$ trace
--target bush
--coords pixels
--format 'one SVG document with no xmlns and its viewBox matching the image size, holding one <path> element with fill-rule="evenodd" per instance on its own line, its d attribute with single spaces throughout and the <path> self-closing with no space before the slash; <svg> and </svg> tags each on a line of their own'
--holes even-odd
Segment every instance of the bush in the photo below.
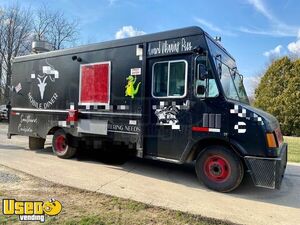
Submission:
<svg viewBox="0 0 300 225">
<path fill-rule="evenodd" d="M 287 57 L 282 58 L 274 61 L 269 67 L 266 72 L 263 76 L 260 83 L 255 92 L 255 98 L 254 105 L 259 108 L 270 113 L 276 117 L 279 121 L 282 131 L 284 135 L 293 135 L 300 136 L 300 59 L 293 61 Z"/>
</svg>

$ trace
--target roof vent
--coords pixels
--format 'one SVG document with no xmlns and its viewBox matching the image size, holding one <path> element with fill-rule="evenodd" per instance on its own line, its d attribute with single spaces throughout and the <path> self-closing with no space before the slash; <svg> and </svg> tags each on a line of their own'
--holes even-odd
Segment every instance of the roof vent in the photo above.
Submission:
<svg viewBox="0 0 300 225">
<path fill-rule="evenodd" d="M 32 52 L 37 54 L 40 53 L 47 52 L 51 50 L 51 45 L 46 41 L 38 40 L 40 41 L 33 41 L 32 44 Z"/>
<path fill-rule="evenodd" d="M 215 39 L 216 40 L 214 41 L 221 42 L 221 37 L 220 36 L 216 36 Z"/>
</svg>

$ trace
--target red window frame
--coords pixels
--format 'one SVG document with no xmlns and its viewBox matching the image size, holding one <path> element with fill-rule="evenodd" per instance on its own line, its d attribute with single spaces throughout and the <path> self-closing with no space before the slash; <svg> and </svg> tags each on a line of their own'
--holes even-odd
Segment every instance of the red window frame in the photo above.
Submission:
<svg viewBox="0 0 300 225">
<path fill-rule="evenodd" d="M 79 105 L 101 105 L 108 106 L 110 102 L 110 93 L 111 71 L 111 61 L 105 61 L 103 62 L 92 63 L 86 64 L 81 64 L 80 67 L 79 93 Z M 103 71 L 107 70 L 107 74 L 101 74 Z M 104 87 L 104 92 L 98 92 Z M 82 88 L 87 86 L 88 90 Z M 106 82 L 104 86 L 103 85 L 102 81 Z M 108 68 L 103 67 L 104 64 Z"/>
</svg>

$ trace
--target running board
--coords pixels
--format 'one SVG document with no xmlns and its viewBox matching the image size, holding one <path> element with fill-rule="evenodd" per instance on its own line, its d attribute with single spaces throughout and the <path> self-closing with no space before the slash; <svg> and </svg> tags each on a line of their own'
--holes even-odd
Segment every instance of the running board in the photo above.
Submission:
<svg viewBox="0 0 300 225">
<path fill-rule="evenodd" d="M 182 164 L 182 162 L 178 160 L 165 158 L 161 157 L 151 156 L 148 155 L 143 158 L 150 159 L 160 161 L 173 163 L 178 164 Z"/>
</svg>

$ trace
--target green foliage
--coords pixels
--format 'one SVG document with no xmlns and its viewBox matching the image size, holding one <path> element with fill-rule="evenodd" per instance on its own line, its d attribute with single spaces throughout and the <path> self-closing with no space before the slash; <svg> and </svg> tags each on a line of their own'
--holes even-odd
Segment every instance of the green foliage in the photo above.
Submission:
<svg viewBox="0 0 300 225">
<path fill-rule="evenodd" d="M 283 57 L 283 58 L 276 60 L 271 64 L 266 72 L 262 78 L 260 83 L 258 87 L 255 92 L 255 98 L 254 105 L 259 108 L 270 113 L 276 117 L 279 121 L 283 134 L 288 135 L 293 135 L 300 136 L 300 59 L 293 61 L 287 57 Z"/>
<path fill-rule="evenodd" d="M 105 224 L 102 220 L 100 216 L 93 215 L 91 216 L 86 216 L 82 217 L 79 221 L 77 220 L 70 220 L 65 222 L 65 225 L 105 225 Z"/>
<path fill-rule="evenodd" d="M 300 137 L 294 137 L 284 136 L 284 140 L 288 145 L 288 161 L 293 162 L 300 163 L 300 147 L 299 149 L 300 143 Z"/>
<path fill-rule="evenodd" d="M 1 225 L 12 224 L 16 223 L 18 220 L 19 222 L 19 220 L 18 216 L 8 216 L 0 215 L 0 223 Z"/>
</svg>

